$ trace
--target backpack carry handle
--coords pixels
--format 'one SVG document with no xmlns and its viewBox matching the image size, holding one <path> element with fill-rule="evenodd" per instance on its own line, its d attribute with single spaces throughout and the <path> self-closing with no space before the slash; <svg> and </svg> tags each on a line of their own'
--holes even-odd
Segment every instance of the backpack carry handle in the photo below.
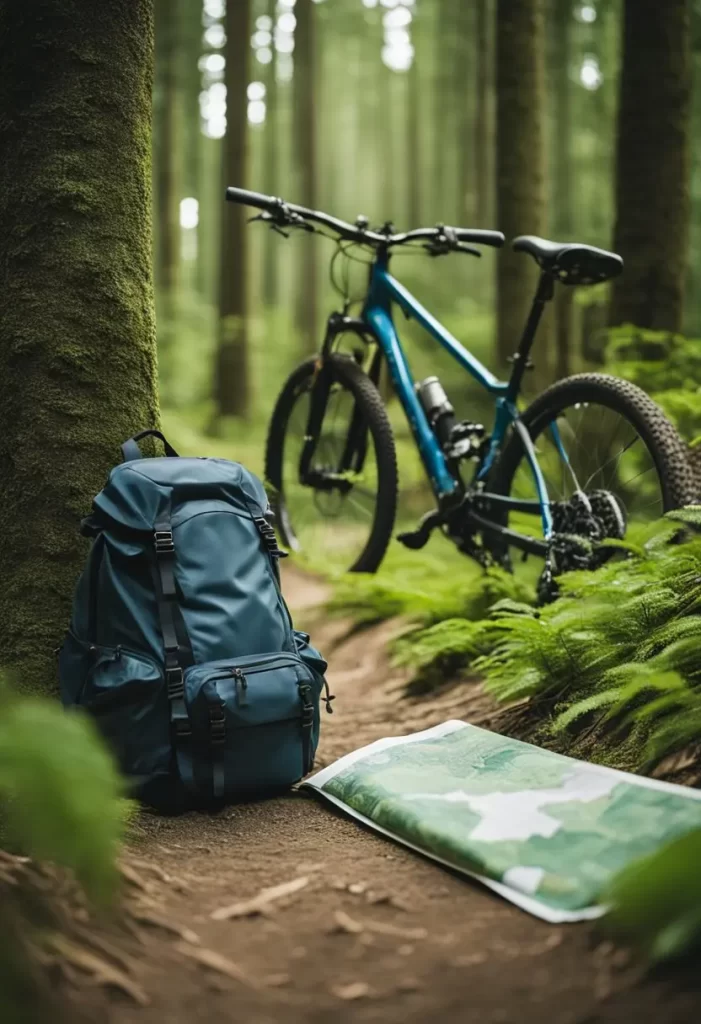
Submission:
<svg viewBox="0 0 701 1024">
<path fill-rule="evenodd" d="M 179 457 L 178 454 L 166 439 L 161 431 L 152 429 L 147 429 L 135 435 L 121 445 L 122 457 L 123 462 L 141 459 L 144 457 L 139 448 L 138 443 L 140 440 L 148 436 L 153 436 L 159 438 L 163 444 L 166 457 Z"/>
</svg>

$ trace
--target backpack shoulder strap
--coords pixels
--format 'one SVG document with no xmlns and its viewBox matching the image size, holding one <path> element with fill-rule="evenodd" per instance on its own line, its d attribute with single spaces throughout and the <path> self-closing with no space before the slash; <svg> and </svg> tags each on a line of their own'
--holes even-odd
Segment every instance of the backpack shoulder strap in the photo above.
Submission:
<svg viewBox="0 0 701 1024">
<path fill-rule="evenodd" d="M 191 759 L 177 756 L 188 742 L 191 735 L 191 728 L 184 695 L 184 669 L 195 663 L 191 643 L 178 601 L 178 594 L 174 570 L 175 551 L 169 507 L 159 518 L 154 527 L 152 573 L 164 648 L 165 679 L 169 704 L 172 735 L 181 779 L 188 788 L 192 788 Z"/>
</svg>

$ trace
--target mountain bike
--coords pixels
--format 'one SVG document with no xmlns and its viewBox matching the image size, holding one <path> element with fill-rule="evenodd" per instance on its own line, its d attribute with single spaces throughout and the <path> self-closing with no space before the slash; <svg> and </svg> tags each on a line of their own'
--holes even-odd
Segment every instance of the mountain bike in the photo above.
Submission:
<svg viewBox="0 0 701 1024">
<path fill-rule="evenodd" d="M 524 235 L 512 241 L 513 249 L 535 259 L 540 269 L 537 289 L 506 382 L 495 377 L 389 271 L 391 256 L 401 249 L 420 247 L 434 259 L 457 253 L 480 256 L 479 246 L 501 247 L 506 240 L 501 232 L 439 225 L 396 233 L 391 223 L 373 231 L 363 216 L 352 225 L 329 215 L 244 189 L 227 188 L 226 199 L 262 211 L 254 216 L 285 236 L 292 229 L 321 233 L 336 240 L 331 276 L 344 298 L 343 307 L 329 316 L 320 353 L 298 365 L 282 388 L 272 415 L 266 447 L 266 477 L 271 487 L 283 548 L 328 562 L 341 550 L 350 571 L 374 573 L 382 562 L 394 529 L 398 495 L 397 454 L 392 428 L 379 389 L 381 365 L 386 365 L 435 498 L 435 507 L 396 539 L 410 549 L 423 548 L 434 530 L 440 530 L 464 553 L 484 565 L 497 564 L 511 570 L 512 549 L 544 559 L 538 589 L 543 602 L 557 596 L 557 575 L 572 569 L 593 569 L 605 562 L 632 522 L 649 520 L 695 499 L 694 482 L 682 441 L 657 405 L 637 386 L 601 373 L 582 373 L 555 382 L 521 413 L 518 401 L 539 322 L 556 286 L 592 285 L 620 275 L 624 263 L 617 254 L 584 244 L 555 242 Z M 444 388 L 435 375 L 415 384 L 392 314 L 394 306 L 413 319 L 491 396 L 495 412 L 490 429 L 470 420 L 458 421 Z M 360 252 L 368 254 L 368 285 L 359 316 L 350 316 L 350 291 L 333 275 L 337 258 Z M 341 352 L 340 340 L 351 334 L 355 350 Z"/>
</svg>

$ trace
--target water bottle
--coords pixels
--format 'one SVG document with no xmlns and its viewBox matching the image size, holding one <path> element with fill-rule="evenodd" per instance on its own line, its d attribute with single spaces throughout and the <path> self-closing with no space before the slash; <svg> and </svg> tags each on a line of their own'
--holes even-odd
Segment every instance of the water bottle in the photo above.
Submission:
<svg viewBox="0 0 701 1024">
<path fill-rule="evenodd" d="M 418 396 L 433 431 L 443 448 L 450 440 L 452 431 L 455 424 L 455 417 L 454 410 L 441 383 L 436 376 L 430 376 L 417 385 Z"/>
</svg>

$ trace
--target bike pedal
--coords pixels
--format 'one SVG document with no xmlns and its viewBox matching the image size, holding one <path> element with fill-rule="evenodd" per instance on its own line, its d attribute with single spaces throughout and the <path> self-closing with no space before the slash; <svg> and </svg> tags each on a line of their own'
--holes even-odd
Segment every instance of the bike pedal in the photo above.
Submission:
<svg viewBox="0 0 701 1024">
<path fill-rule="evenodd" d="M 406 547 L 412 550 L 418 550 L 424 547 L 427 543 L 433 530 L 441 524 L 442 518 L 438 511 L 434 511 L 426 514 L 414 531 L 410 531 L 397 535 L 396 539 Z"/>
<path fill-rule="evenodd" d="M 430 532 L 420 528 L 418 530 L 402 533 L 396 536 L 397 541 L 407 548 L 413 550 L 418 550 L 424 547 L 428 541 L 430 536 Z"/>
</svg>

